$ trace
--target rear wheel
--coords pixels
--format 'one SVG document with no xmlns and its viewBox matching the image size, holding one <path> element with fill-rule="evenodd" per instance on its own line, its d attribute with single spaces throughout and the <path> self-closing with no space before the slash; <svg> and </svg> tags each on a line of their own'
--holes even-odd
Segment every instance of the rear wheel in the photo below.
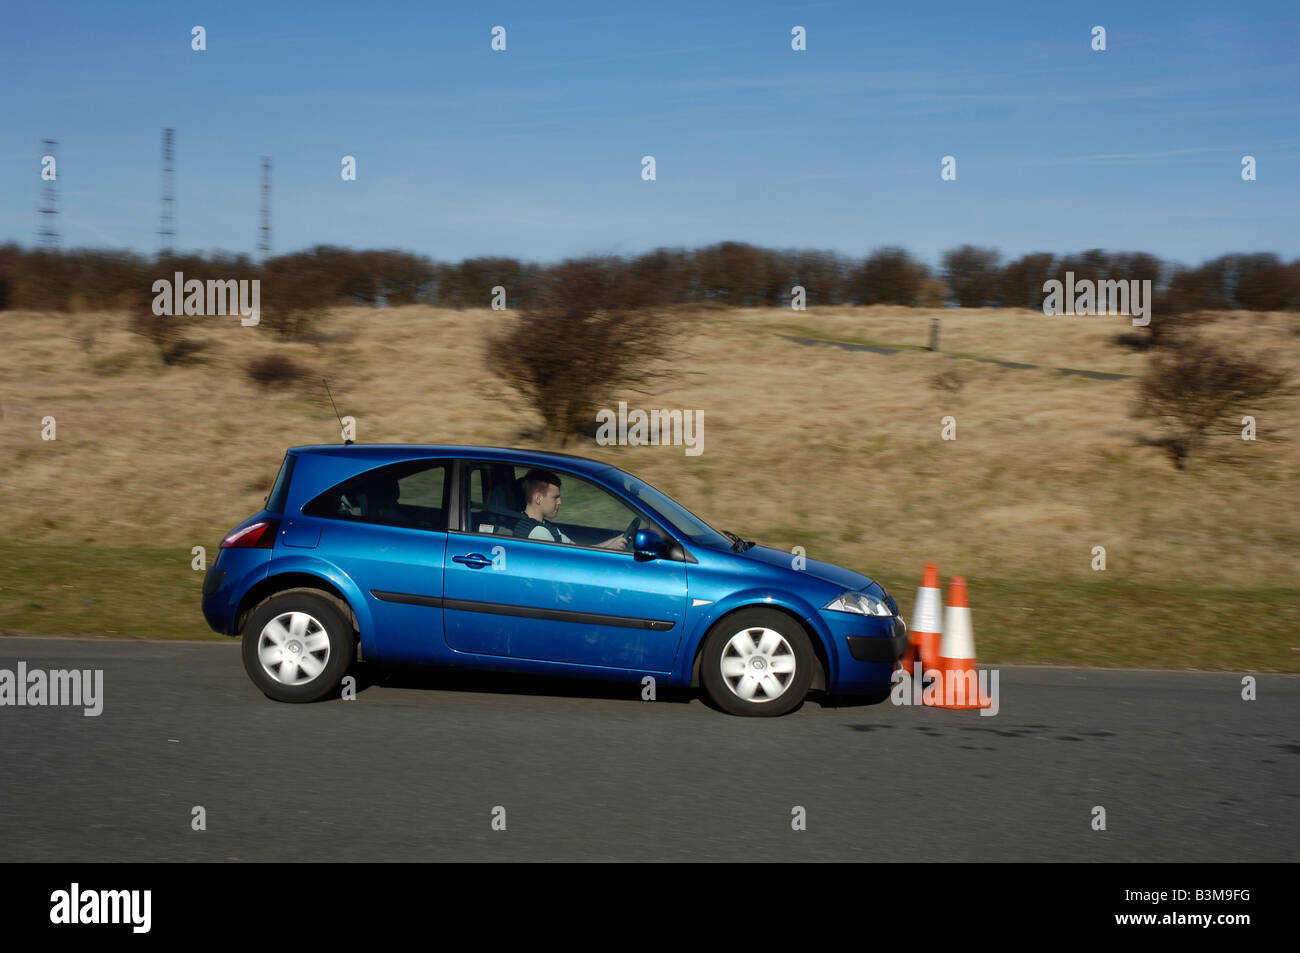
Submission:
<svg viewBox="0 0 1300 953">
<path fill-rule="evenodd" d="M 337 688 L 347 670 L 355 651 L 352 626 L 332 600 L 311 590 L 299 589 L 280 593 L 267 599 L 252 611 L 244 625 L 242 651 L 245 669 L 255 684 L 271 699 L 286 702 L 309 702 L 319 699 Z"/>
<path fill-rule="evenodd" d="M 814 655 L 810 639 L 803 627 L 789 616 L 775 610 L 756 608 L 740 611 L 717 624 L 706 639 L 701 662 L 701 679 L 710 698 L 727 713 L 748 716 L 778 716 L 788 713 L 804 700 L 813 679 Z"/>
</svg>

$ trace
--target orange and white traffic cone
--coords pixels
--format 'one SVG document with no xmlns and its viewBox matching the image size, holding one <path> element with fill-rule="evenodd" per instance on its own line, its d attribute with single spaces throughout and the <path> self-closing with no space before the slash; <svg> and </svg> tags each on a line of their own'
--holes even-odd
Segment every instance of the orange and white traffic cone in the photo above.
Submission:
<svg viewBox="0 0 1300 953">
<path fill-rule="evenodd" d="M 934 563 L 926 563 L 923 569 L 923 577 L 917 593 L 912 615 L 912 623 L 909 629 L 909 646 L 900 660 L 901 669 L 916 677 L 915 664 L 919 659 L 922 671 L 935 668 L 939 657 L 942 628 L 943 604 L 937 567 Z"/>
<path fill-rule="evenodd" d="M 992 700 L 981 693 L 975 661 L 976 657 L 966 581 L 964 577 L 956 576 L 951 579 L 945 614 L 940 650 L 936 665 L 941 675 L 941 685 L 932 686 L 941 689 L 931 707 L 954 709 L 990 708 Z"/>
</svg>

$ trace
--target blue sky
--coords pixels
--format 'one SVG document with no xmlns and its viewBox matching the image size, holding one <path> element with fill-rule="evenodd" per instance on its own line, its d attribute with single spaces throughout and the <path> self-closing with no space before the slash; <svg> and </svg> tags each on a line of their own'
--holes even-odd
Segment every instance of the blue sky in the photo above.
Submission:
<svg viewBox="0 0 1300 953">
<path fill-rule="evenodd" d="M 1230 251 L 1269 251 L 1300 258 L 1300 6 L 1289 2 L 1227 3 L 805 3 L 316 3 L 9 3 L 0 33 L 4 112 L 0 130 L 0 241 L 35 242 L 42 138 L 58 140 L 59 219 L 64 246 L 123 247 L 150 254 L 158 248 L 161 126 L 175 126 L 177 247 L 253 253 L 257 245 L 259 156 L 274 157 L 273 250 L 278 253 L 321 243 L 406 249 L 446 260 L 498 253 L 542 262 L 591 253 L 635 254 L 661 245 L 693 247 L 728 239 L 775 247 L 827 248 L 858 257 L 884 244 L 902 245 L 933 264 L 944 249 L 966 242 L 997 247 L 1008 257 L 1031 251 L 1140 250 L 1189 264 Z M 1239 162 L 1248 153 L 1258 161 L 1258 181 L 1242 182 Z M 943 155 L 957 157 L 957 180 L 939 180 Z M 1107 51 L 1090 50 L 1090 29 L 1107 27 Z M 193 25 L 207 28 L 207 51 L 189 48 Z M 641 180 L 641 156 L 656 157 L 657 181 Z M 344 154 L 357 158 L 357 181 L 339 177 Z M 507 51 L 489 49 L 494 25 L 506 27 Z M 794 25 L 807 28 L 807 51 L 789 48 Z"/>
</svg>

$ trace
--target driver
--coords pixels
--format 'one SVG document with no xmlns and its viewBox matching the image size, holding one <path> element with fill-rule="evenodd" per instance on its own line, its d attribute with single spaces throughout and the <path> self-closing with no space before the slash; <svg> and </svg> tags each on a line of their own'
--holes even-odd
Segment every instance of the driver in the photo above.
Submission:
<svg viewBox="0 0 1300 953">
<path fill-rule="evenodd" d="M 553 471 L 535 468 L 529 470 L 522 479 L 521 484 L 525 505 L 523 513 L 515 528 L 515 536 L 532 539 L 573 544 L 573 540 L 550 521 L 557 514 L 561 504 L 560 479 Z M 625 551 L 628 542 L 621 533 L 597 543 L 597 547 Z"/>
</svg>

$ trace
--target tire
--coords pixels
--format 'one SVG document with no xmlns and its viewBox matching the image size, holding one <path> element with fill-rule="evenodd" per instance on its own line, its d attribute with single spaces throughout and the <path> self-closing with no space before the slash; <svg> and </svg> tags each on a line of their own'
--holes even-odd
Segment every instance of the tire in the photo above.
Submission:
<svg viewBox="0 0 1300 953">
<path fill-rule="evenodd" d="M 740 716 L 773 717 L 786 714 L 802 703 L 812 682 L 816 660 L 809 636 L 801 624 L 786 614 L 772 609 L 754 608 L 742 610 L 718 622 L 706 638 L 701 660 L 701 681 L 713 703 L 726 712 Z"/>
<path fill-rule="evenodd" d="M 295 589 L 276 594 L 258 605 L 248 616 L 242 634 L 242 656 L 246 671 L 254 683 L 269 697 L 277 701 L 298 703 L 315 701 L 334 691 L 339 685 L 355 654 L 355 641 L 351 624 L 331 598 L 309 589 Z"/>
</svg>

